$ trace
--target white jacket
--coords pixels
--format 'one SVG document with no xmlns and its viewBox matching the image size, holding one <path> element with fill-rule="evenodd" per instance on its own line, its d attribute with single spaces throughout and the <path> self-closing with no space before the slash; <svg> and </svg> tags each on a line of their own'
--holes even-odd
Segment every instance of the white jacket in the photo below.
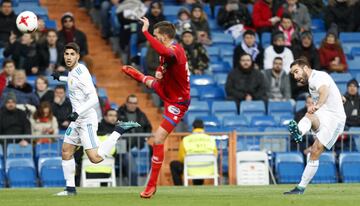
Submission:
<svg viewBox="0 0 360 206">
<path fill-rule="evenodd" d="M 283 52 L 281 53 L 276 53 L 274 50 L 272 45 L 271 45 L 265 49 L 264 54 L 264 69 L 272 69 L 273 65 L 273 61 L 275 58 L 276 57 L 281 57 L 283 60 L 283 69 L 288 75 L 290 71 L 290 66 L 291 64 L 294 60 L 294 58 L 291 50 L 286 47 L 285 47 Z"/>
</svg>

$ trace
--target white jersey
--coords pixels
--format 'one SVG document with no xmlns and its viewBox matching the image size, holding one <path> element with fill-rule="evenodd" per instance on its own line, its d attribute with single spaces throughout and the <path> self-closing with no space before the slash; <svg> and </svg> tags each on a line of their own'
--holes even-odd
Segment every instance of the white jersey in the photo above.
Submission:
<svg viewBox="0 0 360 206">
<path fill-rule="evenodd" d="M 97 93 L 90 74 L 88 70 L 84 65 L 79 63 L 78 66 L 71 70 L 68 75 L 67 79 L 67 83 L 69 90 L 69 96 L 73 110 L 74 111 L 81 111 L 81 107 L 84 107 L 86 102 L 90 99 L 91 96 L 96 95 L 97 102 L 97 106 L 98 104 Z M 94 117 L 93 115 L 95 114 L 97 119 L 97 117 L 96 112 L 94 108 L 91 108 L 86 111 L 85 110 L 82 114 L 78 114 L 80 119 L 91 117 L 90 116 Z"/>
<path fill-rule="evenodd" d="M 346 116 L 343 105 L 341 93 L 340 92 L 331 76 L 325 72 L 321 71 L 314 70 L 313 69 L 308 81 L 309 85 L 309 91 L 311 96 L 316 104 L 319 98 L 319 88 L 324 85 L 328 87 L 329 91 L 328 97 L 325 102 L 324 105 L 322 105 L 320 109 L 331 113 L 336 117 L 341 119 L 345 119 L 347 117 Z"/>
</svg>

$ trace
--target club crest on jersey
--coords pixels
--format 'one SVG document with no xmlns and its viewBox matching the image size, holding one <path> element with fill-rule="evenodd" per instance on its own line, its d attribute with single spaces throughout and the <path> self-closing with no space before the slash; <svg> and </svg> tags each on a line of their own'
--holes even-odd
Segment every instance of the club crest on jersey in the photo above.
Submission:
<svg viewBox="0 0 360 206">
<path fill-rule="evenodd" d="M 171 104 L 168 108 L 168 112 L 172 113 L 170 114 L 179 115 L 180 113 L 180 109 L 172 105 Z"/>
</svg>

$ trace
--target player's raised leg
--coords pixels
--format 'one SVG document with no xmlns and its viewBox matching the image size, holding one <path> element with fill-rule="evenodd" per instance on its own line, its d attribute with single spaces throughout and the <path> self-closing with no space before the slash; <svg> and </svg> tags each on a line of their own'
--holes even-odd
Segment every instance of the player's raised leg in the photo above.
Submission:
<svg viewBox="0 0 360 206">
<path fill-rule="evenodd" d="M 71 196 L 76 195 L 75 180 L 75 162 L 73 154 L 74 154 L 76 146 L 68 143 L 64 142 L 62 148 L 62 165 L 65 181 L 66 179 L 66 186 L 65 190 L 56 194 L 58 196 Z"/>
<path fill-rule="evenodd" d="M 155 80 L 155 78 L 151 76 L 147 76 L 142 73 L 135 68 L 129 65 L 123 65 L 121 69 L 123 72 L 137 81 L 141 83 L 143 83 L 148 87 L 150 88 L 153 80 Z"/>
<path fill-rule="evenodd" d="M 296 194 L 303 194 L 307 185 L 308 185 L 316 173 L 319 165 L 319 158 L 321 154 L 324 150 L 324 147 L 317 138 L 314 143 L 311 147 L 310 158 L 303 172 L 301 182 L 293 189 L 287 192 L 284 192 L 285 195 Z M 298 125 L 294 120 L 289 123 L 289 129 L 291 137 L 298 143 L 302 141 L 302 136 L 306 134 L 311 128 L 316 132 L 319 128 L 320 124 L 319 120 L 315 114 L 311 114 L 307 113 L 300 121 Z"/>
</svg>

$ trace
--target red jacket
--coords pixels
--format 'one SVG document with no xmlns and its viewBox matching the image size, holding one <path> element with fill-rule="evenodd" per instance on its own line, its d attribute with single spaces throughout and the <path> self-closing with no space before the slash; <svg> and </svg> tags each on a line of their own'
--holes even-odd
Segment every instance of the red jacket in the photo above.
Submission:
<svg viewBox="0 0 360 206">
<path fill-rule="evenodd" d="M 273 16 L 272 14 L 272 10 L 267 3 L 264 2 L 264 0 L 259 0 L 254 4 L 252 17 L 254 26 L 256 29 L 264 27 L 271 27 L 273 26 L 269 20 Z"/>
<path fill-rule="evenodd" d="M 2 93 L 6 86 L 6 75 L 4 71 L 0 73 L 0 98 L 2 95 Z"/>
<path fill-rule="evenodd" d="M 330 62 L 334 60 L 335 57 L 339 57 L 340 58 L 340 62 L 345 65 L 345 69 L 343 70 L 347 71 L 347 66 L 345 54 L 340 50 L 335 48 L 335 45 L 330 45 L 325 43 L 325 45 L 321 47 L 320 46 L 319 52 L 320 60 L 320 64 L 322 68 L 328 69 L 330 65 Z"/>
</svg>

